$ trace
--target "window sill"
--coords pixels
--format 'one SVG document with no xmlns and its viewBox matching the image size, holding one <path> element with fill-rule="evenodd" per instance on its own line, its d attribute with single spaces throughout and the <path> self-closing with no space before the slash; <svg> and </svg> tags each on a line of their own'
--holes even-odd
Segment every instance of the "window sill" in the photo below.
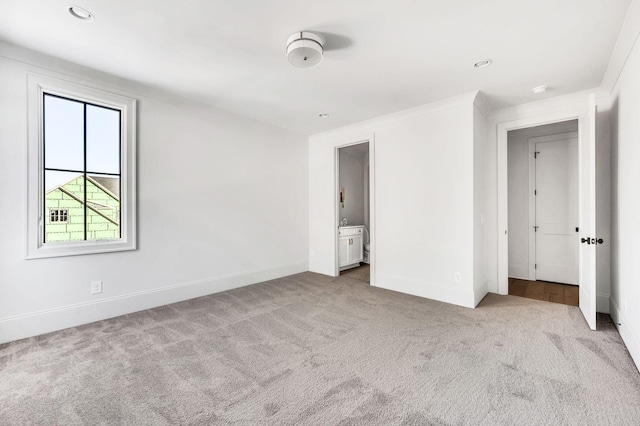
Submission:
<svg viewBox="0 0 640 426">
<path fill-rule="evenodd" d="M 101 240 L 97 241 L 89 241 L 77 243 L 48 243 L 29 252 L 26 257 L 27 260 L 47 258 L 73 256 L 82 255 L 97 254 L 115 252 L 136 250 L 135 244 L 118 240 L 109 241 L 107 240 Z"/>
</svg>

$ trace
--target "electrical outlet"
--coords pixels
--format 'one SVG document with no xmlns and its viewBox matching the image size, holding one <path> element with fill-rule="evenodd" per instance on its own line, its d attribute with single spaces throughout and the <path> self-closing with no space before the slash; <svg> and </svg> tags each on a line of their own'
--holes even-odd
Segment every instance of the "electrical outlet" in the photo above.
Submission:
<svg viewBox="0 0 640 426">
<path fill-rule="evenodd" d="M 98 294 L 102 293 L 102 281 L 91 282 L 91 294 Z"/>
<path fill-rule="evenodd" d="M 459 272 L 455 272 L 454 275 L 454 282 L 461 283 L 462 281 L 462 274 Z"/>
</svg>

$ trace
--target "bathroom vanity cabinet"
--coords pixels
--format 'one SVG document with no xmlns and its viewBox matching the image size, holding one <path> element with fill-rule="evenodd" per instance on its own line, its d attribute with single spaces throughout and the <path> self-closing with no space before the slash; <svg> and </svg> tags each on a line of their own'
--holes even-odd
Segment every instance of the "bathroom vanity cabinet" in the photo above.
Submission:
<svg viewBox="0 0 640 426">
<path fill-rule="evenodd" d="M 365 227 L 361 226 L 346 226 L 338 228 L 338 233 L 339 269 L 342 270 L 358 267 L 363 260 L 363 228 Z"/>
</svg>

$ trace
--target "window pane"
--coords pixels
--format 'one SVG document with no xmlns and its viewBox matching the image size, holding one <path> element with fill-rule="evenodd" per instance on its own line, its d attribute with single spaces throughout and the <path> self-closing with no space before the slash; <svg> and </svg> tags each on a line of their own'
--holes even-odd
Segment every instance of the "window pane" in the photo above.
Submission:
<svg viewBox="0 0 640 426">
<path fill-rule="evenodd" d="M 93 172 L 120 174 L 120 111 L 91 105 L 87 105 L 87 170 Z"/>
<path fill-rule="evenodd" d="M 87 186 L 87 240 L 116 239 L 120 238 L 120 181 L 119 177 L 100 175 L 89 175 Z"/>
<path fill-rule="evenodd" d="M 51 171 L 45 171 L 45 211 L 43 216 L 45 220 L 44 229 L 44 242 L 84 241 L 84 178 L 82 174 L 78 173 Z M 66 221 L 61 220 L 60 211 L 67 211 Z"/>
<path fill-rule="evenodd" d="M 72 170 L 83 170 L 84 164 L 84 107 L 82 103 L 77 102 L 48 95 L 44 95 L 44 141 L 45 167 Z"/>
</svg>

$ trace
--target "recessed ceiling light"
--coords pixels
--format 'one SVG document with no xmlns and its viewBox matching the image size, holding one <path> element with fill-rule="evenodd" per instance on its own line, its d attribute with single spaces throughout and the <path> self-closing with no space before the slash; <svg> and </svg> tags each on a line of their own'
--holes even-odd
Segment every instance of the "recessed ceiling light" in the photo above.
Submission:
<svg viewBox="0 0 640 426">
<path fill-rule="evenodd" d="M 493 60 L 487 59 L 483 60 L 482 60 L 475 62 L 473 66 L 476 68 L 483 68 L 488 66 L 491 65 L 492 61 Z"/>
<path fill-rule="evenodd" d="M 88 21 L 92 21 L 94 18 L 92 14 L 90 12 L 83 8 L 78 6 L 71 6 L 68 8 L 68 12 L 73 16 L 81 20 Z"/>
<path fill-rule="evenodd" d="M 325 118 L 329 117 L 329 114 L 325 113 L 321 113 L 317 115 L 321 118 Z"/>
<path fill-rule="evenodd" d="M 532 91 L 535 94 L 545 93 L 548 88 L 548 86 L 544 86 L 544 85 L 542 86 L 538 86 L 533 88 Z"/>
</svg>

